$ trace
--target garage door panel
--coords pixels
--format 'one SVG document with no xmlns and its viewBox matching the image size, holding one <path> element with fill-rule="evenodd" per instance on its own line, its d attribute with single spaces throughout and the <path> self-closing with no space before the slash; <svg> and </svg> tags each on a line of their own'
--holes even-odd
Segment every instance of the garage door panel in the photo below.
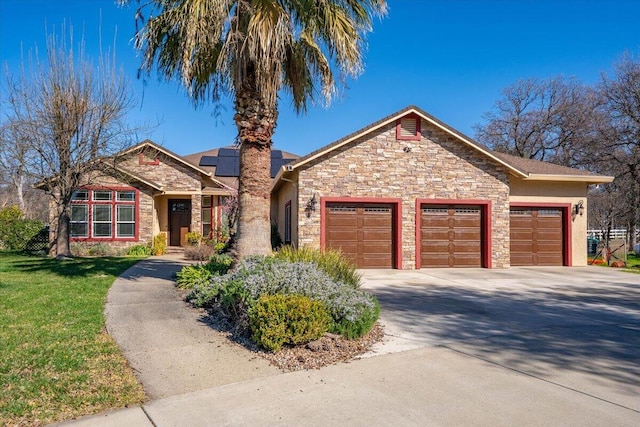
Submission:
<svg viewBox="0 0 640 427">
<path fill-rule="evenodd" d="M 332 229 L 327 234 L 329 240 L 334 241 L 353 241 L 357 239 L 358 235 L 358 231 L 355 229 L 348 230 Z"/>
<path fill-rule="evenodd" d="M 359 268 L 393 268 L 393 264 L 389 257 L 385 255 L 377 256 L 367 255 L 369 256 L 359 256 L 356 261 Z"/>
<path fill-rule="evenodd" d="M 379 228 L 388 229 L 392 226 L 391 214 L 387 217 L 374 216 L 370 216 L 364 215 L 362 218 L 362 226 L 369 228 Z"/>
<path fill-rule="evenodd" d="M 424 267 L 449 267 L 449 254 L 431 254 L 427 257 L 424 257 L 421 265 Z"/>
<path fill-rule="evenodd" d="M 425 204 L 421 206 L 421 224 L 420 228 L 421 262 L 421 267 L 482 267 L 482 211 L 480 206 L 431 205 Z"/>
<path fill-rule="evenodd" d="M 530 241 L 515 242 L 511 241 L 511 247 L 512 259 L 514 254 L 528 253 L 532 253 L 533 251 L 533 243 Z"/>
<path fill-rule="evenodd" d="M 562 243 L 560 242 L 547 242 L 538 241 L 536 244 L 538 252 L 539 253 L 561 253 L 562 249 Z"/>
<path fill-rule="evenodd" d="M 378 243 L 372 242 L 374 243 L 368 243 L 363 245 L 361 252 L 366 255 L 374 255 L 378 254 L 379 255 L 388 256 L 388 254 L 392 249 L 391 245 L 387 244 L 386 242 Z"/>
<path fill-rule="evenodd" d="M 529 266 L 542 265 L 555 266 L 564 264 L 564 229 L 562 208 L 517 207 L 510 210 L 510 238 L 511 266 Z"/>
<path fill-rule="evenodd" d="M 360 268 L 393 268 L 394 252 L 394 215 L 393 206 L 389 204 L 344 203 L 331 203 L 326 205 L 325 234 L 325 247 L 339 249 Z"/>
<path fill-rule="evenodd" d="M 352 227 L 354 228 L 358 226 L 357 216 L 353 215 L 349 216 L 342 213 L 338 214 L 333 214 L 327 217 L 327 226 L 332 227 L 330 228 L 337 227 Z"/>
<path fill-rule="evenodd" d="M 422 240 L 427 241 L 449 241 L 449 230 L 447 229 L 442 230 L 438 229 L 426 230 L 423 229 L 422 234 Z"/>
<path fill-rule="evenodd" d="M 366 242 L 375 241 L 386 241 L 391 242 L 392 238 L 392 234 L 390 230 L 374 230 L 369 229 L 369 230 L 361 230 L 362 236 L 362 240 L 363 238 Z"/>
<path fill-rule="evenodd" d="M 453 230 L 453 240 L 473 241 L 478 242 L 480 241 L 481 235 L 478 225 L 478 229 L 457 229 Z"/>
<path fill-rule="evenodd" d="M 467 217 L 459 218 L 455 217 L 453 220 L 454 222 L 454 226 L 457 227 L 465 227 L 478 228 L 481 226 L 481 222 L 479 217 L 475 218 L 471 218 Z"/>
</svg>

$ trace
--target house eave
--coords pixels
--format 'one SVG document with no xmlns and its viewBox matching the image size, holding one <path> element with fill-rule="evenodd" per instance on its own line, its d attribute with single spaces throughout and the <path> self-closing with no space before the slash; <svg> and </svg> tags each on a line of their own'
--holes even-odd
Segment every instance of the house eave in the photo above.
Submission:
<svg viewBox="0 0 640 427">
<path fill-rule="evenodd" d="M 594 175 L 567 175 L 545 174 L 536 174 L 530 173 L 522 180 L 529 181 L 537 181 L 570 182 L 581 182 L 590 185 L 597 184 L 610 183 L 616 178 L 612 176 Z"/>
</svg>

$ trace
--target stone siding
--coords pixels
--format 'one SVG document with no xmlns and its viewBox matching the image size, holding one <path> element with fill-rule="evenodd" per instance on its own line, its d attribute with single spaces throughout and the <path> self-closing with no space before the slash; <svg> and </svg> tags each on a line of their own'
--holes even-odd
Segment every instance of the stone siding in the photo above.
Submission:
<svg viewBox="0 0 640 427">
<path fill-rule="evenodd" d="M 144 164 L 140 164 L 138 154 L 136 153 L 121 160 L 118 164 L 122 168 L 161 186 L 165 191 L 190 191 L 201 193 L 201 178 L 199 173 L 163 154 L 159 153 L 159 165 Z"/>
<path fill-rule="evenodd" d="M 422 124 L 422 139 L 417 141 L 396 140 L 395 122 L 370 133 L 303 166 L 299 172 L 298 243 L 302 246 L 307 245 L 320 247 L 320 208 L 307 217 L 303 210 L 306 202 L 315 194 L 319 197 L 402 198 L 401 210 L 402 232 L 402 269 L 414 269 L 416 264 L 416 199 L 474 199 L 491 201 L 491 222 L 492 232 L 491 262 L 493 268 L 505 268 L 509 266 L 509 192 L 508 177 L 505 168 L 447 133 L 423 120 Z"/>
</svg>

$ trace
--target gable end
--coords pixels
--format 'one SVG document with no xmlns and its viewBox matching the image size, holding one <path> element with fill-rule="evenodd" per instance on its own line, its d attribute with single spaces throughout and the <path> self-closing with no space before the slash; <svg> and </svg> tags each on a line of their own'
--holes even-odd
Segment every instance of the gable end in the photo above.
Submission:
<svg viewBox="0 0 640 427">
<path fill-rule="evenodd" d="M 421 140 L 421 122 L 420 117 L 416 114 L 409 114 L 405 116 L 400 118 L 396 122 L 396 140 Z"/>
</svg>

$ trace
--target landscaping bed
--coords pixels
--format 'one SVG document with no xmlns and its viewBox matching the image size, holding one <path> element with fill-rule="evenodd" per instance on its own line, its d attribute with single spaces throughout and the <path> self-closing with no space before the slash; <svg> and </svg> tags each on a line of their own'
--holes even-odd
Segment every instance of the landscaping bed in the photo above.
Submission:
<svg viewBox="0 0 640 427">
<path fill-rule="evenodd" d="M 229 338 L 260 354 L 273 364 L 286 371 L 317 368 L 330 364 L 350 360 L 368 351 L 374 343 L 380 341 L 384 334 L 378 322 L 379 305 L 375 296 L 360 289 L 360 277 L 353 266 L 339 252 L 284 248 L 271 257 L 248 257 L 232 270 L 228 257 L 217 255 L 207 263 L 183 268 L 177 275 L 177 287 L 187 290 L 185 298 L 193 305 L 208 310 L 212 327 L 228 333 Z"/>
</svg>

